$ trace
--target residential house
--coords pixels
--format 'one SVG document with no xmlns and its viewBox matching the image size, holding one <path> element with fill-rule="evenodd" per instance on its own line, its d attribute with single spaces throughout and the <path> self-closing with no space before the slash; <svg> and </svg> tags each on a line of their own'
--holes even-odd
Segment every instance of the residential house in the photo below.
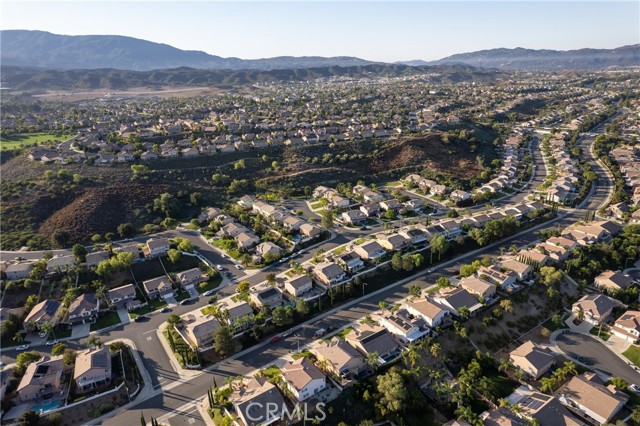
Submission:
<svg viewBox="0 0 640 426">
<path fill-rule="evenodd" d="M 358 224 L 365 220 L 366 216 L 359 210 L 349 210 L 341 213 L 340 218 L 341 221 L 348 224 Z"/>
<path fill-rule="evenodd" d="M 314 275 L 318 281 L 326 285 L 332 285 L 337 283 L 345 279 L 346 275 L 345 271 L 341 268 L 338 264 L 330 262 L 324 262 L 319 264 L 314 267 Z"/>
<path fill-rule="evenodd" d="M 31 310 L 24 320 L 24 323 L 33 322 L 38 329 L 46 322 L 50 322 L 55 325 L 60 320 L 59 316 L 59 312 L 61 305 L 60 301 L 47 299 L 35 305 Z"/>
<path fill-rule="evenodd" d="M 246 232 L 242 232 L 234 238 L 239 248 L 246 250 L 260 243 L 260 239 L 252 233 Z"/>
<path fill-rule="evenodd" d="M 530 275 L 534 268 L 530 265 L 519 261 L 515 259 L 511 258 L 501 262 L 501 267 L 514 273 L 519 281 L 526 280 Z"/>
<path fill-rule="evenodd" d="M 310 238 L 314 238 L 322 233 L 322 229 L 315 225 L 307 223 L 303 223 L 305 224 L 300 225 L 300 231 L 305 237 Z"/>
<path fill-rule="evenodd" d="M 294 278 L 287 279 L 284 285 L 284 287 L 287 292 L 295 297 L 298 297 L 305 293 L 313 288 L 312 280 L 309 276 L 305 275 L 301 275 Z"/>
<path fill-rule="evenodd" d="M 168 252 L 170 248 L 170 244 L 169 239 L 163 238 L 151 238 L 146 243 L 146 247 L 148 251 L 148 256 L 153 257 L 163 255 Z"/>
<path fill-rule="evenodd" d="M 598 275 L 594 280 L 595 287 L 612 291 L 616 291 L 625 290 L 631 286 L 634 282 L 633 278 L 629 275 L 607 270 Z"/>
<path fill-rule="evenodd" d="M 383 201 L 384 200 L 384 196 L 378 192 L 370 190 L 367 191 L 365 191 L 362 195 L 364 203 L 378 203 Z"/>
<path fill-rule="evenodd" d="M 76 259 L 74 255 L 59 255 L 51 258 L 47 263 L 47 272 L 51 273 L 60 270 L 60 271 L 71 270 L 75 268 Z"/>
<path fill-rule="evenodd" d="M 118 247 L 115 247 L 114 250 L 117 253 L 131 253 L 133 256 L 133 262 L 140 262 L 145 260 L 141 258 L 140 257 L 140 249 L 137 244 L 133 243 L 134 244 L 129 244 Z"/>
<path fill-rule="evenodd" d="M 248 228 L 240 224 L 232 222 L 226 224 L 220 229 L 219 234 L 229 236 L 234 238 L 238 235 L 245 232 L 249 232 Z"/>
<path fill-rule="evenodd" d="M 218 300 L 218 305 L 221 311 L 226 311 L 225 319 L 228 325 L 234 328 L 235 331 L 241 331 L 251 326 L 253 321 L 254 313 L 250 304 L 242 300 L 238 299 L 234 300 L 233 296 Z M 249 321 L 244 321 L 245 318 Z"/>
<path fill-rule="evenodd" d="M 301 225 L 302 225 L 307 222 L 305 222 L 302 218 L 295 216 L 289 215 L 287 216 L 286 216 L 282 222 L 282 225 L 287 229 L 291 231 L 299 231 Z"/>
<path fill-rule="evenodd" d="M 184 330 L 184 336 L 189 344 L 193 347 L 202 349 L 212 346 L 215 333 L 222 326 L 219 320 L 212 315 L 196 315 L 190 314 L 184 316 L 182 322 Z"/>
<path fill-rule="evenodd" d="M 443 289 L 438 293 L 433 296 L 433 301 L 450 310 L 453 315 L 459 316 L 462 308 L 468 309 L 469 313 L 472 315 L 480 309 L 482 308 L 482 304 L 470 293 L 466 289 L 456 288 L 454 289 Z"/>
<path fill-rule="evenodd" d="M 210 207 L 209 207 L 202 210 L 197 219 L 200 224 L 205 223 L 210 221 L 220 214 L 220 210 L 216 208 Z"/>
<path fill-rule="evenodd" d="M 428 241 L 428 236 L 426 232 L 418 228 L 414 228 L 410 229 L 403 228 L 397 233 L 410 242 L 413 246 L 414 245 L 420 244 Z"/>
<path fill-rule="evenodd" d="M 485 300 L 489 300 L 493 298 L 496 294 L 497 288 L 494 284 L 481 278 L 473 276 L 462 278 L 459 282 L 459 286 L 464 289 L 468 291 L 469 293 L 474 294 L 479 297 L 483 297 Z"/>
<path fill-rule="evenodd" d="M 149 298 L 153 299 L 166 298 L 173 297 L 174 294 L 171 280 L 166 276 L 162 276 L 149 280 L 143 282 L 143 286 L 149 297 Z"/>
<path fill-rule="evenodd" d="M 366 357 L 374 353 L 378 355 L 380 364 L 384 364 L 397 356 L 399 348 L 398 344 L 386 328 L 376 325 L 371 325 L 366 323 L 359 326 L 345 336 L 345 340 L 352 346 L 360 351 Z"/>
<path fill-rule="evenodd" d="M 615 302 L 607 296 L 600 294 L 590 294 L 584 296 L 572 305 L 572 311 L 577 317 L 596 325 L 605 323 L 611 314 L 615 306 Z"/>
<path fill-rule="evenodd" d="M 100 262 L 104 261 L 108 261 L 110 258 L 109 252 L 107 251 L 97 251 L 99 252 L 94 252 L 86 254 L 86 263 L 87 267 L 93 267 L 97 266 Z"/>
<path fill-rule="evenodd" d="M 354 252 L 347 252 L 337 257 L 336 262 L 346 271 L 350 273 L 356 272 L 364 268 L 364 263 L 358 255 Z"/>
<path fill-rule="evenodd" d="M 267 306 L 273 309 L 274 308 L 281 305 L 283 300 L 282 293 L 275 288 L 267 288 L 257 292 L 251 293 L 250 300 L 258 306 Z"/>
<path fill-rule="evenodd" d="M 550 260 L 547 255 L 536 250 L 521 250 L 518 254 L 518 261 L 525 263 L 532 264 L 536 264 L 539 266 L 543 266 L 547 264 Z"/>
<path fill-rule="evenodd" d="M 109 290 L 107 296 L 111 303 L 117 307 L 121 307 L 123 305 L 129 300 L 133 300 L 136 296 L 136 292 L 135 288 L 133 284 L 129 284 L 122 286 Z"/>
<path fill-rule="evenodd" d="M 531 391 L 527 389 L 527 394 L 520 398 L 515 405 L 518 415 L 541 426 L 589 426 L 590 424 L 577 417 L 569 410 L 563 406 L 557 398 L 535 391 Z"/>
<path fill-rule="evenodd" d="M 326 377 L 307 357 L 301 357 L 296 360 L 286 363 L 281 370 L 281 374 L 284 382 L 287 388 L 295 397 L 298 402 L 302 402 L 316 395 L 325 389 L 326 385 Z"/>
<path fill-rule="evenodd" d="M 85 393 L 95 389 L 109 385 L 112 378 L 112 360 L 108 345 L 104 345 L 99 348 L 89 349 L 78 353 L 74 367 L 74 380 L 77 386 L 75 390 L 79 393 Z"/>
<path fill-rule="evenodd" d="M 39 360 L 31 363 L 27 366 L 24 374 L 16 390 L 19 400 L 24 403 L 39 400 L 46 400 L 63 391 L 64 375 L 64 369 L 65 367 L 62 355 L 50 358 L 45 356 Z"/>
<path fill-rule="evenodd" d="M 263 260 L 266 256 L 272 259 L 276 259 L 280 258 L 283 252 L 283 249 L 274 243 L 269 241 L 261 243 L 256 247 L 256 252 Z"/>
<path fill-rule="evenodd" d="M 391 251 L 397 251 L 405 249 L 409 246 L 409 240 L 397 233 L 387 235 L 387 234 L 378 235 L 377 240 L 380 245 L 384 248 Z"/>
<path fill-rule="evenodd" d="M 524 343 L 510 353 L 510 360 L 516 367 L 528 374 L 535 379 L 539 379 L 543 375 L 555 364 L 555 354 L 548 348 L 539 346 L 529 340 Z"/>
<path fill-rule="evenodd" d="M 613 384 L 607 385 L 594 373 L 590 372 L 575 376 L 564 386 L 557 392 L 561 394 L 560 401 L 564 400 L 572 406 L 577 408 L 591 418 L 602 424 L 608 423 L 623 407 L 629 400 L 629 396 Z"/>
<path fill-rule="evenodd" d="M 370 241 L 362 244 L 358 245 L 354 248 L 354 252 L 358 254 L 362 259 L 367 260 L 374 260 L 384 256 L 387 253 L 377 241 Z"/>
<path fill-rule="evenodd" d="M 206 282 L 209 278 L 207 274 L 203 272 L 199 267 L 194 268 L 177 273 L 176 276 L 177 280 L 185 290 L 189 290 L 189 289 L 202 282 Z"/>
<path fill-rule="evenodd" d="M 33 267 L 33 263 L 15 263 L 7 266 L 4 271 L 6 275 L 7 280 L 10 281 L 22 279 L 29 277 L 29 275 Z"/>
<path fill-rule="evenodd" d="M 380 317 L 379 324 L 389 331 L 399 341 L 406 345 L 410 344 L 420 339 L 426 335 L 430 334 L 430 330 L 423 319 L 419 317 L 411 318 L 406 311 L 403 312 L 399 311 L 394 313 L 386 312 Z"/>
<path fill-rule="evenodd" d="M 378 215 L 380 211 L 380 207 L 378 203 L 373 203 L 375 204 L 364 205 L 360 206 L 360 211 L 367 217 L 371 217 L 376 216 Z"/>
<path fill-rule="evenodd" d="M 458 191 L 457 189 L 452 191 L 450 195 L 450 199 L 454 202 L 459 203 L 457 202 L 465 201 L 471 199 L 471 194 L 465 191 L 459 190 Z"/>
<path fill-rule="evenodd" d="M 282 408 L 286 406 L 286 402 L 276 386 L 268 381 L 263 377 L 251 377 L 247 383 L 243 380 L 239 386 L 235 387 L 229 398 L 234 410 L 238 417 L 242 422 L 241 426 L 264 426 L 277 423 L 282 419 L 283 412 Z M 268 410 L 264 407 L 277 407 L 277 410 Z"/>
<path fill-rule="evenodd" d="M 329 341 L 322 342 L 311 350 L 313 352 L 321 366 L 324 364 L 329 372 L 341 378 L 350 380 L 367 370 L 368 366 L 362 355 L 354 348 L 340 338 L 334 337 Z"/>
<path fill-rule="evenodd" d="M 439 305 L 429 300 L 422 299 L 411 301 L 407 301 L 402 307 L 411 315 L 423 319 L 430 328 L 434 328 L 442 324 L 444 320 L 450 317 L 450 312 Z"/>
<path fill-rule="evenodd" d="M 611 328 L 612 333 L 626 340 L 635 343 L 640 339 L 640 311 L 628 310 L 619 317 Z"/>
<path fill-rule="evenodd" d="M 92 293 L 87 293 L 79 296 L 69 305 L 66 322 L 72 325 L 82 324 L 95 321 L 98 315 L 100 302 L 97 296 Z"/>
<path fill-rule="evenodd" d="M 388 200 L 380 201 L 379 204 L 381 209 L 385 211 L 392 210 L 396 211 L 400 211 L 401 210 L 403 206 L 402 205 L 398 200 L 394 199 L 390 199 Z"/>
<path fill-rule="evenodd" d="M 517 275 L 509 270 L 503 272 L 499 266 L 495 265 L 491 265 L 487 267 L 483 266 L 478 269 L 476 273 L 477 276 L 486 280 L 492 282 L 499 287 L 504 290 L 511 288 L 516 283 Z"/>
</svg>

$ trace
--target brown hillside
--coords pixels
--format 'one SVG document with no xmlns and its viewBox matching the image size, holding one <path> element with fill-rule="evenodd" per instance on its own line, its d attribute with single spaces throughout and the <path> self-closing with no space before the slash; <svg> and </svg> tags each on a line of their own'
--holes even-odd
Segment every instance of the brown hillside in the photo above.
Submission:
<svg viewBox="0 0 640 426">
<path fill-rule="evenodd" d="M 92 234 L 99 233 L 114 232 L 119 224 L 134 220 L 134 211 L 153 201 L 158 195 L 167 190 L 167 186 L 157 185 L 150 186 L 129 184 L 97 189 L 88 189 L 64 207 L 56 211 L 44 221 L 40 227 L 39 232 L 44 235 L 49 236 L 57 229 L 70 231 L 73 241 L 86 241 Z"/>
</svg>

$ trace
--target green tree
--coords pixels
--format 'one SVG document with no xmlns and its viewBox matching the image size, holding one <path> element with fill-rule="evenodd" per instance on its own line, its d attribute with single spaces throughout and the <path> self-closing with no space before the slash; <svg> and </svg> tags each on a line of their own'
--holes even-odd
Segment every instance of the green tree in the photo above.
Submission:
<svg viewBox="0 0 640 426">
<path fill-rule="evenodd" d="M 293 321 L 292 315 L 293 311 L 291 307 L 285 307 L 279 306 L 272 310 L 272 321 L 274 325 L 279 326 L 290 325 Z"/>
<path fill-rule="evenodd" d="M 56 343 L 52 348 L 52 355 L 55 356 L 63 355 L 66 349 L 67 349 L 67 345 L 63 343 Z"/>
<path fill-rule="evenodd" d="M 55 248 L 56 247 L 63 248 L 67 246 L 71 240 L 71 235 L 68 230 L 60 229 L 56 229 L 51 236 L 51 241 Z"/>
<path fill-rule="evenodd" d="M 449 247 L 449 242 L 444 236 L 440 235 L 434 235 L 430 240 L 431 252 L 432 254 L 436 252 L 438 253 L 438 260 L 440 260 L 443 253 L 447 251 Z"/>
<path fill-rule="evenodd" d="M 175 314 L 170 314 L 167 319 L 167 321 L 168 325 L 173 326 L 174 326 L 180 323 L 181 321 L 181 319 L 179 315 Z"/>
<path fill-rule="evenodd" d="M 376 380 L 378 395 L 379 393 L 378 407 L 382 416 L 384 416 L 390 413 L 397 413 L 403 410 L 406 401 L 408 397 L 407 388 L 402 377 L 396 367 L 392 368 L 385 374 L 378 376 Z"/>
<path fill-rule="evenodd" d="M 610 379 L 610 380 L 612 384 L 618 388 L 623 391 L 627 390 L 628 386 L 628 382 L 620 377 L 615 376 Z"/>
<path fill-rule="evenodd" d="M 244 159 L 240 159 L 234 163 L 234 170 L 241 170 L 245 169 L 246 165 L 245 166 L 245 161 Z"/>
<path fill-rule="evenodd" d="M 408 272 L 412 271 L 415 267 L 414 261 L 412 255 L 408 254 L 405 254 L 402 258 L 402 269 Z"/>
<path fill-rule="evenodd" d="M 240 293 L 247 293 L 250 289 L 251 286 L 249 282 L 247 281 L 241 281 L 238 285 L 236 289 L 237 292 Z"/>
<path fill-rule="evenodd" d="M 92 347 L 99 348 L 102 346 L 102 342 L 99 336 L 91 335 L 87 338 L 86 345 L 88 348 Z"/>
<path fill-rule="evenodd" d="M 398 252 L 396 252 L 392 257 L 391 261 L 391 265 L 393 269 L 397 271 L 402 270 L 403 266 L 403 260 L 402 255 Z"/>
<path fill-rule="evenodd" d="M 512 312 L 513 310 L 513 303 L 511 300 L 507 299 L 504 299 L 500 301 L 500 307 L 506 312 Z"/>
<path fill-rule="evenodd" d="M 33 351 L 29 351 L 27 352 L 23 352 L 17 355 L 16 359 L 16 363 L 19 367 L 26 368 L 30 364 L 39 360 L 41 357 L 40 353 Z"/>
<path fill-rule="evenodd" d="M 180 261 L 182 254 L 181 252 L 175 249 L 170 249 L 167 254 L 167 256 L 170 262 L 174 264 L 178 263 Z"/>
<path fill-rule="evenodd" d="M 416 284 L 412 284 L 409 288 L 409 292 L 410 296 L 415 297 L 420 297 L 422 291 L 420 286 Z"/>
<path fill-rule="evenodd" d="M 18 421 L 18 425 L 21 426 L 39 426 L 40 422 L 40 415 L 37 413 L 31 410 L 26 412 L 19 417 Z"/>
<path fill-rule="evenodd" d="M 321 213 L 321 223 L 322 227 L 328 230 L 332 229 L 334 225 L 334 213 L 330 210 L 324 209 Z"/>
<path fill-rule="evenodd" d="M 118 234 L 123 238 L 128 238 L 134 235 L 135 230 L 132 224 L 130 223 L 122 223 L 124 224 L 120 224 L 117 228 Z"/>
<path fill-rule="evenodd" d="M 441 276 L 435 282 L 438 288 L 442 288 L 449 287 L 451 284 L 450 280 L 447 278 L 443 276 Z"/>
<path fill-rule="evenodd" d="M 310 312 L 310 308 L 308 304 L 304 299 L 300 298 L 296 300 L 296 304 L 295 309 L 297 313 L 301 316 L 303 316 L 309 313 Z"/>
<path fill-rule="evenodd" d="M 185 238 L 177 238 L 174 240 L 177 245 L 178 250 L 185 252 L 191 253 L 195 250 L 191 241 Z"/>
<path fill-rule="evenodd" d="M 227 356 L 233 354 L 233 343 L 232 339 L 233 337 L 230 328 L 226 326 L 224 326 L 215 331 L 214 337 L 214 341 L 213 345 L 216 352 L 222 356 Z"/>
<path fill-rule="evenodd" d="M 86 249 L 83 245 L 79 244 L 75 244 L 72 249 L 72 252 L 78 262 L 82 263 L 86 261 L 87 250 Z"/>
</svg>

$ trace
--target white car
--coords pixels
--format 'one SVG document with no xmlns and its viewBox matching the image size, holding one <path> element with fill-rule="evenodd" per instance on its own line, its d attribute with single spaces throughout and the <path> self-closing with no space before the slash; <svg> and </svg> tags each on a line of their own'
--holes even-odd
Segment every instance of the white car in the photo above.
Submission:
<svg viewBox="0 0 640 426">
<path fill-rule="evenodd" d="M 21 345 L 17 347 L 16 348 L 17 351 L 23 351 L 29 349 L 30 346 L 27 344 L 23 345 Z"/>
<path fill-rule="evenodd" d="M 219 271 L 223 271 L 225 269 L 220 265 L 216 265 L 216 269 Z"/>
<path fill-rule="evenodd" d="M 630 384 L 629 386 L 629 390 L 630 389 L 635 392 L 635 393 L 640 394 L 640 387 L 638 385 L 634 384 Z"/>
<path fill-rule="evenodd" d="M 54 339 L 56 340 L 50 340 L 45 343 L 46 346 L 51 346 L 56 344 L 59 343 L 58 339 Z"/>
<path fill-rule="evenodd" d="M 211 290 L 207 291 L 204 293 L 203 292 L 203 296 L 211 296 L 214 292 L 214 290 Z"/>
<path fill-rule="evenodd" d="M 41 338 L 45 338 L 47 337 L 47 333 L 45 332 L 40 332 L 39 335 Z"/>
</svg>

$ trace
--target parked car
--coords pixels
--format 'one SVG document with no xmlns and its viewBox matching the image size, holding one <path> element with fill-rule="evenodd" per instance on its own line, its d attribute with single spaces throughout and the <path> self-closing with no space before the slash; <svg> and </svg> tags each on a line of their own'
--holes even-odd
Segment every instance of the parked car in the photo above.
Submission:
<svg viewBox="0 0 640 426">
<path fill-rule="evenodd" d="M 184 299 L 186 300 L 182 300 L 179 304 L 183 306 L 186 305 L 188 305 L 192 303 L 192 300 L 190 299 Z"/>
<path fill-rule="evenodd" d="M 172 309 L 168 307 L 164 307 L 160 312 L 163 313 L 167 313 L 172 312 Z"/>
<path fill-rule="evenodd" d="M 314 334 L 314 338 L 316 338 L 324 336 L 327 332 L 327 330 L 323 328 L 321 328 L 317 330 L 316 331 Z"/>
<path fill-rule="evenodd" d="M 292 330 L 289 330 L 285 331 L 282 335 L 282 337 L 286 337 L 292 334 Z"/>
<path fill-rule="evenodd" d="M 55 340 L 50 340 L 45 343 L 46 346 L 51 346 L 56 344 L 60 342 L 59 341 L 58 339 L 53 339 Z"/>
<path fill-rule="evenodd" d="M 26 344 L 25 345 L 21 345 L 17 347 L 16 348 L 17 351 L 23 351 L 29 349 L 30 345 Z"/>
<path fill-rule="evenodd" d="M 44 332 L 40 332 L 39 335 L 42 338 L 46 338 L 48 333 Z"/>
<path fill-rule="evenodd" d="M 274 336 L 271 340 L 271 343 L 275 343 L 279 341 L 281 338 L 281 336 L 279 335 Z"/>
<path fill-rule="evenodd" d="M 137 316 L 134 320 L 136 322 L 143 322 L 148 320 L 149 318 L 145 315 L 139 315 L 141 316 Z"/>
<path fill-rule="evenodd" d="M 224 269 L 221 265 L 217 265 L 215 266 L 218 271 L 223 271 Z"/>
<path fill-rule="evenodd" d="M 638 385 L 634 384 L 630 384 L 629 386 L 629 390 L 630 389 L 635 392 L 635 393 L 640 394 L 640 387 Z"/>
<path fill-rule="evenodd" d="M 243 270 L 244 268 L 240 265 L 236 265 L 236 268 L 239 270 Z"/>
<path fill-rule="evenodd" d="M 214 292 L 214 290 L 209 290 L 204 293 L 203 292 L 203 296 L 211 296 Z"/>
</svg>

